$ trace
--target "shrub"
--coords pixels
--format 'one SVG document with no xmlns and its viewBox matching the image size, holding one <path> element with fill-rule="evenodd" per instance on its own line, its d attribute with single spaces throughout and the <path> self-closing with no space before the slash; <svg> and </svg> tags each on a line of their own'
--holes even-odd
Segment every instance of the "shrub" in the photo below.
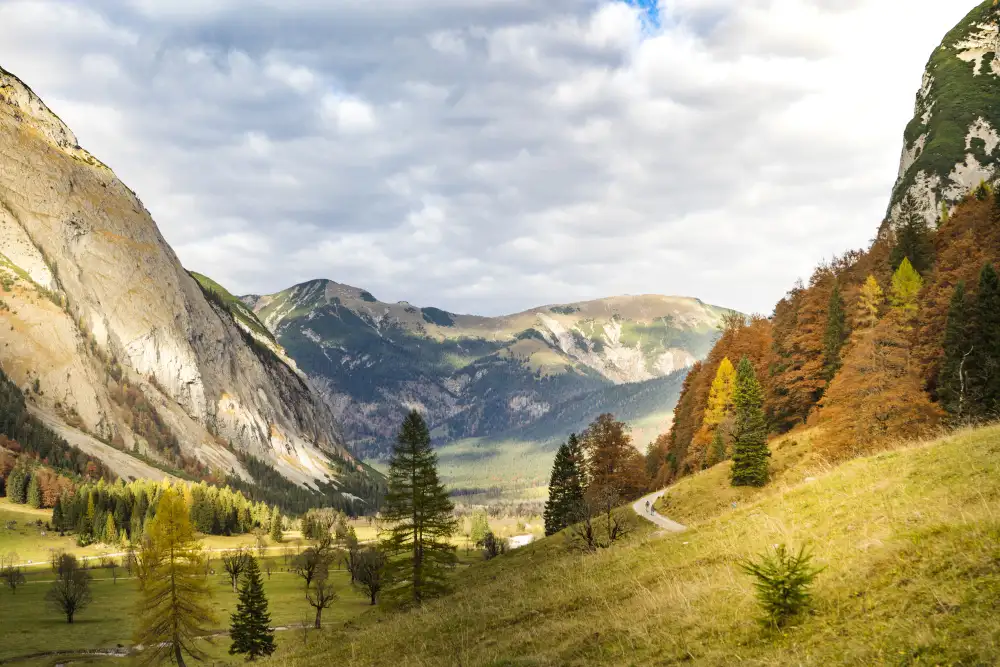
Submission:
<svg viewBox="0 0 1000 667">
<path fill-rule="evenodd" d="M 765 614 L 762 623 L 774 627 L 781 627 L 808 607 L 811 599 L 810 587 L 821 570 L 812 566 L 812 554 L 803 546 L 796 555 L 783 544 L 776 547 L 773 553 L 766 552 L 757 559 L 745 561 L 740 564 L 742 570 L 755 578 L 754 584 L 759 602 Z"/>
</svg>

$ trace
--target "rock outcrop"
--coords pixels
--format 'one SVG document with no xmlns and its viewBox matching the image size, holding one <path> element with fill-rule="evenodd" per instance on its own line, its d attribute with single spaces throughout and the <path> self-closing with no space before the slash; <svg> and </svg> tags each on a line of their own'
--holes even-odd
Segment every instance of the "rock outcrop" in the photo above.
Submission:
<svg viewBox="0 0 1000 667">
<path fill-rule="evenodd" d="M 234 452 L 245 452 L 267 461 L 288 478 L 302 485 L 327 480 L 339 468 L 358 465 L 344 445 L 333 413 L 303 375 L 287 362 L 278 346 L 259 343 L 222 304 L 206 298 L 206 291 L 185 271 L 139 199 L 105 165 L 81 148 L 71 130 L 19 79 L 0 68 L 0 364 L 24 390 L 38 411 L 127 452 L 137 451 L 159 460 L 197 461 L 202 467 L 247 476 Z M 163 442 L 171 443 L 179 452 L 164 451 Z"/>
<path fill-rule="evenodd" d="M 986 0 L 972 11 L 948 34 L 929 60 L 916 101 L 914 117 L 906 128 L 898 177 L 881 234 L 887 234 L 907 214 L 921 215 L 929 224 L 936 225 L 943 213 L 983 181 L 994 182 L 1000 177 L 1000 61 L 996 58 L 1000 43 L 1000 7 L 992 0 Z"/>
</svg>

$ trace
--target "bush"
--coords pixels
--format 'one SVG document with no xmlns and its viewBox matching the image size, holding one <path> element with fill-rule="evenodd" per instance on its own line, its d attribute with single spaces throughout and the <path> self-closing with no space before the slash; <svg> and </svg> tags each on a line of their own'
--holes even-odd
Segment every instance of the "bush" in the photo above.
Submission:
<svg viewBox="0 0 1000 667">
<path fill-rule="evenodd" d="M 811 599 L 809 588 L 822 570 L 812 566 L 812 555 L 803 546 L 796 555 L 787 550 L 786 546 L 782 544 L 775 548 L 774 553 L 764 553 L 756 561 L 750 560 L 739 564 L 742 570 L 755 578 L 754 584 L 759 602 L 765 614 L 762 623 L 774 627 L 781 627 L 808 607 Z"/>
</svg>

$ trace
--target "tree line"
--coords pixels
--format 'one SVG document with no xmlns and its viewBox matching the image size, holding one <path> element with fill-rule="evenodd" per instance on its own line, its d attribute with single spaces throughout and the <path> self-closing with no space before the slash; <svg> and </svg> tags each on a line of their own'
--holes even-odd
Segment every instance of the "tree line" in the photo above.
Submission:
<svg viewBox="0 0 1000 667">
<path fill-rule="evenodd" d="M 873 451 L 894 440 L 924 437 L 945 426 L 986 421 L 1000 417 L 1000 283 L 996 271 L 1000 260 L 1000 200 L 985 182 L 932 226 L 909 198 L 903 201 L 899 225 L 875 240 L 867 251 L 852 251 L 818 267 L 807 284 L 798 284 L 777 304 L 771 317 L 734 315 L 725 318 L 720 337 L 706 359 L 694 366 L 685 381 L 670 430 L 650 446 L 646 463 L 657 487 L 734 456 L 739 427 L 735 397 L 736 363 L 746 358 L 759 381 L 765 434 L 781 434 L 803 424 L 823 429 L 815 451 L 832 461 Z"/>
</svg>

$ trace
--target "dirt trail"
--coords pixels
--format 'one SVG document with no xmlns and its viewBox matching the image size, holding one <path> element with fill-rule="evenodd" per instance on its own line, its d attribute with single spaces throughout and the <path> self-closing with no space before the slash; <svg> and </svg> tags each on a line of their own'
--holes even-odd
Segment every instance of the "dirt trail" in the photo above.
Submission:
<svg viewBox="0 0 1000 667">
<path fill-rule="evenodd" d="M 652 509 L 656 502 L 666 491 L 663 490 L 650 494 L 640 499 L 633 504 L 633 509 L 638 515 L 665 530 L 672 532 L 681 532 L 687 529 L 685 526 L 669 519 L 657 513 Z M 648 503 L 649 511 L 646 508 Z"/>
</svg>

